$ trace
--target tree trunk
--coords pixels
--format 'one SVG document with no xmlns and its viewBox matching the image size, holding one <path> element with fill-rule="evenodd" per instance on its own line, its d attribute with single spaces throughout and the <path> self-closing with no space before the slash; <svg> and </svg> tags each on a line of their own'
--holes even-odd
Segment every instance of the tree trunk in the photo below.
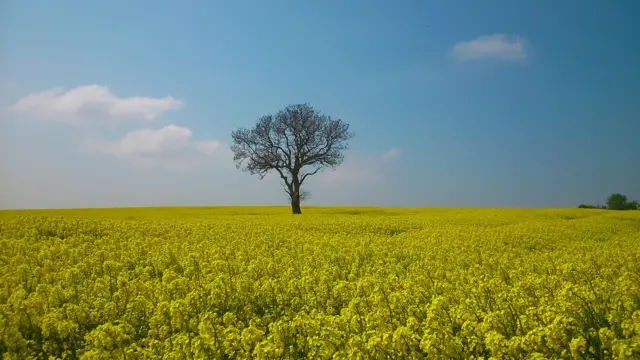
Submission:
<svg viewBox="0 0 640 360">
<path fill-rule="evenodd" d="M 294 194 L 294 196 L 292 196 L 291 202 L 292 212 L 294 215 L 301 214 L 300 201 L 299 193 L 298 195 Z"/>
<path fill-rule="evenodd" d="M 296 172 L 293 176 L 292 184 L 291 201 L 292 212 L 294 215 L 301 214 L 300 201 L 300 183 Z"/>
</svg>

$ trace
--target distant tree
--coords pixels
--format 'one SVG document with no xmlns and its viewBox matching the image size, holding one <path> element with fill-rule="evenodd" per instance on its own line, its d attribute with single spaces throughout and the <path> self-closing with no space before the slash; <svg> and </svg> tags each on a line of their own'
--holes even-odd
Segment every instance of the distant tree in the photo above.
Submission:
<svg viewBox="0 0 640 360">
<path fill-rule="evenodd" d="M 617 194 L 613 194 L 608 198 L 607 203 L 608 208 L 612 210 L 634 210 L 638 209 L 638 201 L 630 201 L 632 202 L 627 201 L 627 196 L 619 193 L 615 193 Z"/>
<path fill-rule="evenodd" d="M 252 174 L 257 174 L 262 180 L 270 171 L 275 170 L 284 183 L 285 190 L 290 200 L 293 214 L 301 214 L 300 202 L 309 196 L 308 192 L 301 191 L 301 187 L 307 178 L 328 167 L 335 169 L 344 159 L 343 151 L 348 147 L 347 141 L 355 135 L 349 131 L 349 125 L 338 119 L 333 119 L 320 113 L 307 103 L 288 106 L 274 115 L 269 114 L 259 118 L 255 126 L 250 129 L 241 128 L 232 132 L 233 143 L 231 147 L 237 167 Z"/>
<path fill-rule="evenodd" d="M 578 208 L 587 209 L 601 209 L 602 207 L 598 205 L 594 205 L 582 204 L 578 206 Z"/>
<path fill-rule="evenodd" d="M 615 194 L 610 195 L 608 199 L 607 200 L 607 207 L 612 210 L 626 210 L 627 204 L 627 196 L 619 193 L 615 193 Z"/>
</svg>

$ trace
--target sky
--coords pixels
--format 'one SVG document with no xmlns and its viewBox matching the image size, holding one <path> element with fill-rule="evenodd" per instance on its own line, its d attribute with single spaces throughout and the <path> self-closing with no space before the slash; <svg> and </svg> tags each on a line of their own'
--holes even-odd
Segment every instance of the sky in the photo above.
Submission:
<svg viewBox="0 0 640 360">
<path fill-rule="evenodd" d="M 303 205 L 359 205 L 401 207 L 575 207 L 580 204 L 604 203 L 611 193 L 620 192 L 640 201 L 640 2 L 632 0 L 606 1 L 568 0 L 404 1 L 213 1 L 69 0 L 64 2 L 4 0 L 0 8 L 0 208 L 48 208 L 231 205 L 288 205 L 287 198 L 277 177 L 258 178 L 235 168 L 230 147 L 232 130 L 254 125 L 259 117 L 276 112 L 290 104 L 309 103 L 320 112 L 348 123 L 355 134 L 341 166 L 310 177 L 305 185 L 313 197 Z"/>
</svg>

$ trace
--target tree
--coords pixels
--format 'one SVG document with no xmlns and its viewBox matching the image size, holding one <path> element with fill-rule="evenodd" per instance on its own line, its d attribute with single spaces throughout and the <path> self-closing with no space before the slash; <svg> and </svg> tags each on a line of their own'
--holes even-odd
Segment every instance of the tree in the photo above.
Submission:
<svg viewBox="0 0 640 360">
<path fill-rule="evenodd" d="M 283 181 L 285 190 L 290 200 L 293 214 L 301 214 L 300 202 L 309 196 L 309 192 L 301 192 L 301 188 L 307 178 L 316 174 L 327 167 L 334 169 L 341 164 L 344 158 L 343 152 L 348 146 L 347 142 L 355 135 L 349 131 L 349 125 L 338 119 L 333 119 L 320 113 L 307 103 L 288 106 L 274 115 L 269 114 L 260 118 L 252 129 L 241 128 L 232 132 L 233 143 L 231 147 L 237 167 L 253 175 L 257 174 L 262 180 L 270 171 L 275 170 Z"/>
<path fill-rule="evenodd" d="M 607 205 L 609 209 L 614 210 L 625 210 L 627 205 L 627 196 L 619 193 L 617 193 L 609 196 L 607 200 Z"/>
<path fill-rule="evenodd" d="M 638 210 L 638 201 L 627 201 L 627 196 L 619 193 L 617 193 L 610 196 L 607 201 L 608 208 L 612 210 Z"/>
<path fill-rule="evenodd" d="M 578 208 L 585 209 L 601 209 L 603 208 L 599 205 L 594 205 L 582 204 L 578 206 Z"/>
</svg>

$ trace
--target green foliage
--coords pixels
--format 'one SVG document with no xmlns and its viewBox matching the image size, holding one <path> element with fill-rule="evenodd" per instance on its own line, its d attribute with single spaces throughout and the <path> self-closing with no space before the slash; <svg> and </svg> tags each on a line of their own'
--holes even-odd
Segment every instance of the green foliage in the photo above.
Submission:
<svg viewBox="0 0 640 360">
<path fill-rule="evenodd" d="M 640 359 L 640 231 L 640 213 L 591 212 L 576 210 L 381 209 L 377 208 L 309 208 L 303 216 L 291 217 L 286 208 L 259 208 L 145 209 L 0 212 L 0 349 L 3 359 L 326 359 L 578 359 L 595 358 Z"/>
<path fill-rule="evenodd" d="M 599 205 L 590 205 L 582 204 L 578 206 L 578 208 L 585 209 L 605 209 L 606 207 Z"/>
<path fill-rule="evenodd" d="M 638 210 L 638 201 L 628 201 L 627 196 L 619 193 L 615 193 L 617 194 L 613 194 L 608 198 L 607 203 L 608 208 L 612 210 Z"/>
<path fill-rule="evenodd" d="M 612 194 L 607 200 L 607 205 L 609 209 L 616 210 L 626 210 L 627 208 L 627 196 L 619 193 L 615 193 L 617 194 Z"/>
</svg>

